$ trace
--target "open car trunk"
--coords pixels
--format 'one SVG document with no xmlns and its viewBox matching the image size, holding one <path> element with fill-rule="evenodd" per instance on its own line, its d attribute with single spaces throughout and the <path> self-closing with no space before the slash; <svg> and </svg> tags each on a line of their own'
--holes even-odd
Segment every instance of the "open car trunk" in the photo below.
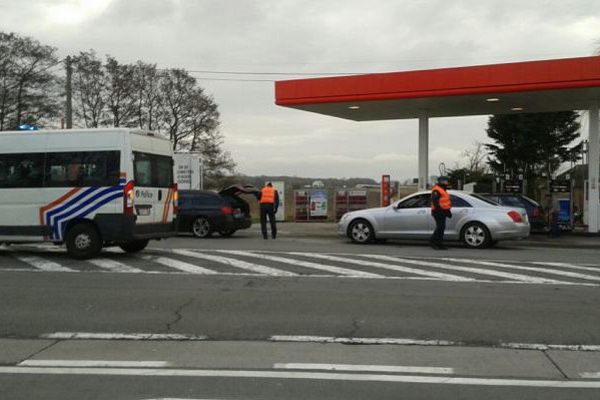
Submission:
<svg viewBox="0 0 600 400">
<path fill-rule="evenodd" d="M 240 214 L 246 217 L 250 217 L 250 207 L 248 203 L 243 199 L 239 197 L 242 194 L 256 194 L 260 192 L 256 187 L 249 185 L 232 185 L 221 190 L 219 193 L 221 196 L 229 201 L 233 210 L 235 216 Z"/>
</svg>

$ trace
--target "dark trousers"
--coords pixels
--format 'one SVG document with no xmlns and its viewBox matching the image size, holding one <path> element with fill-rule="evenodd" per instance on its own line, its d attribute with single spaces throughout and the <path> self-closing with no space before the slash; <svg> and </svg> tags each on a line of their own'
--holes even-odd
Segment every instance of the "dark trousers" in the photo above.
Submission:
<svg viewBox="0 0 600 400">
<path fill-rule="evenodd" d="M 264 240 L 268 238 L 267 227 L 267 215 L 270 223 L 272 238 L 276 238 L 277 232 L 274 207 L 273 204 L 264 204 L 260 204 L 260 217 L 261 229 Z"/>
<path fill-rule="evenodd" d="M 439 213 L 437 212 L 432 214 L 433 218 L 434 218 L 436 223 L 436 227 L 430 239 L 430 242 L 437 245 L 442 245 L 443 241 L 444 233 L 446 225 L 446 215 L 443 213 Z"/>
</svg>

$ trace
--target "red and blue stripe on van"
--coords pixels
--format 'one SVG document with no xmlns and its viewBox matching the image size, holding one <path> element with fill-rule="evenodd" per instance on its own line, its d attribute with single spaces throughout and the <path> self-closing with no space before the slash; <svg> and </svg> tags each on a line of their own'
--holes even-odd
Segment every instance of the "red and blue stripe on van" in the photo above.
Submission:
<svg viewBox="0 0 600 400">
<path fill-rule="evenodd" d="M 68 222 L 74 219 L 85 218 L 101 207 L 115 200 L 123 198 L 123 191 L 125 186 L 126 180 L 121 174 L 118 185 L 109 187 L 101 187 L 75 188 L 59 198 L 41 208 L 40 209 L 40 221 L 42 225 L 50 226 L 52 231 L 50 239 L 57 241 L 62 241 Z"/>
</svg>

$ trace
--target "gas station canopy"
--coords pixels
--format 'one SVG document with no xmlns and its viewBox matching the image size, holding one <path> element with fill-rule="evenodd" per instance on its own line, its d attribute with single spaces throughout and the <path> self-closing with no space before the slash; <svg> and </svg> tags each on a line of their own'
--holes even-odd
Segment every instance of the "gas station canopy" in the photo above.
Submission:
<svg viewBox="0 0 600 400">
<path fill-rule="evenodd" d="M 439 117 L 499 114 L 521 112 L 541 112 L 589 109 L 591 103 L 600 99 L 600 56 L 588 57 L 439 69 L 280 81 L 275 84 L 276 104 L 282 106 L 358 121 L 417 118 L 422 116 Z"/>
<path fill-rule="evenodd" d="M 585 110 L 589 110 L 588 206 L 587 219 L 590 232 L 600 232 L 600 56 L 437 69 L 280 81 L 275 83 L 276 105 L 357 121 L 419 118 L 418 144 L 418 180 L 420 189 L 425 190 L 428 186 L 429 118 L 436 117 Z"/>
</svg>

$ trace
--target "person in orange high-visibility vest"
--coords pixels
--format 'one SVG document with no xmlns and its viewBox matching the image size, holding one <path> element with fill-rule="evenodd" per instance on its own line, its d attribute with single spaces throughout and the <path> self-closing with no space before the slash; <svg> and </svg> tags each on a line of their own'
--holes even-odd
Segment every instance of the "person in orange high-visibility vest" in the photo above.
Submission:
<svg viewBox="0 0 600 400">
<path fill-rule="evenodd" d="M 451 199 L 449 194 L 447 191 L 448 181 L 448 177 L 444 176 L 440 176 L 438 179 L 438 183 L 432 188 L 431 201 L 431 211 L 436 223 L 436 227 L 430 239 L 431 247 L 437 250 L 448 250 L 443 244 L 443 240 L 446 223 L 446 218 L 452 218 L 451 207 Z"/>
<path fill-rule="evenodd" d="M 260 204 L 260 219 L 262 235 L 264 239 L 268 239 L 266 220 L 268 215 L 271 228 L 271 235 L 274 240 L 277 235 L 277 229 L 276 225 L 275 214 L 277 211 L 279 203 L 279 196 L 277 191 L 269 181 L 261 190 L 258 197 L 258 200 Z"/>
</svg>

